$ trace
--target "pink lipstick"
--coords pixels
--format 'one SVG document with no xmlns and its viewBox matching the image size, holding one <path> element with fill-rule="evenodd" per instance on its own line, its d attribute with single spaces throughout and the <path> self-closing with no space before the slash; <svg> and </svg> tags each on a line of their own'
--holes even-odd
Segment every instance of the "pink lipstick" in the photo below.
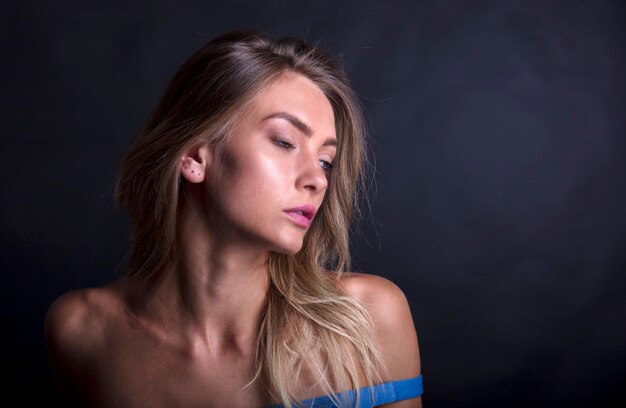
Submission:
<svg viewBox="0 0 626 408">
<path fill-rule="evenodd" d="M 304 228 L 308 228 L 311 222 L 315 215 L 316 211 L 315 207 L 311 205 L 303 205 L 285 210 L 284 210 L 291 219 L 298 225 Z"/>
</svg>

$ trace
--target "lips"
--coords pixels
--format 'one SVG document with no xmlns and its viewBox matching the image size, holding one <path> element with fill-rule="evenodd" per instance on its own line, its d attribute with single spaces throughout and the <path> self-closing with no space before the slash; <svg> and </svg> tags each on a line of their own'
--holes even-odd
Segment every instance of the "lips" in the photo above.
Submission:
<svg viewBox="0 0 626 408">
<path fill-rule="evenodd" d="M 308 227 L 315 215 L 316 211 L 315 207 L 311 205 L 304 205 L 284 210 L 287 215 L 299 225 L 303 227 Z"/>
</svg>

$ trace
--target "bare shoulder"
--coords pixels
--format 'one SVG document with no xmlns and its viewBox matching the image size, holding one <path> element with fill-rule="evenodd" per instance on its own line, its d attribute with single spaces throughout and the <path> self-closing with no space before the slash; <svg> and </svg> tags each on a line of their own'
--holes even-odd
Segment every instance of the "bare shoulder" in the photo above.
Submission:
<svg viewBox="0 0 626 408">
<path fill-rule="evenodd" d="M 47 310 L 44 323 L 45 338 L 50 365 L 54 376 L 63 383 L 69 377 L 80 375 L 82 365 L 93 359 L 104 343 L 104 339 L 111 314 L 111 310 L 115 308 L 116 298 L 113 291 L 108 287 L 77 290 L 65 293 L 56 299 Z"/>
<path fill-rule="evenodd" d="M 377 330 L 387 332 L 397 332 L 414 331 L 412 316 L 407 299 L 403 291 L 393 282 L 383 277 L 369 274 L 357 273 L 351 273 L 343 277 L 340 283 L 346 294 L 357 299 L 366 309 L 372 318 Z"/>
<path fill-rule="evenodd" d="M 420 361 L 418 341 L 410 307 L 404 292 L 394 283 L 386 278 L 369 274 L 351 273 L 346 275 L 340 280 L 340 284 L 347 295 L 356 298 L 363 306 L 371 316 L 374 327 L 375 335 L 387 369 L 388 380 L 396 380 L 414 377 L 420 374 Z"/>
<path fill-rule="evenodd" d="M 65 293 L 55 300 L 48 309 L 45 318 L 45 330 L 46 340 L 50 346 L 65 347 L 71 347 L 75 342 L 77 346 L 85 343 L 82 334 L 93 333 L 93 329 L 97 329 L 101 319 L 95 318 L 99 311 L 100 298 L 104 297 L 101 289 L 81 289 Z"/>
<path fill-rule="evenodd" d="M 346 294 L 357 299 L 367 307 L 372 306 L 376 308 L 385 307 L 402 307 L 406 302 L 406 298 L 402 290 L 394 283 L 388 279 L 380 276 L 368 274 L 352 272 L 344 275 L 340 281 L 342 287 Z"/>
</svg>

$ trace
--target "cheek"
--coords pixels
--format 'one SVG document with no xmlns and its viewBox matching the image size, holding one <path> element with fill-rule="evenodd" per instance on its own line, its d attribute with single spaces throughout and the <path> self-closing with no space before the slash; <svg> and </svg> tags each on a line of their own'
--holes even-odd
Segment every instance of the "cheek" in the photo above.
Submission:
<svg viewBox="0 0 626 408">
<path fill-rule="evenodd" d="M 224 204 L 243 209 L 247 208 L 254 210 L 269 206 L 281 206 L 280 201 L 287 199 L 288 183 L 286 175 L 290 174 L 285 163 L 272 156 L 260 154 L 241 155 L 236 157 L 232 155 L 225 156 L 218 176 L 219 180 L 214 184 L 218 189 L 214 192 L 229 202 Z"/>
</svg>

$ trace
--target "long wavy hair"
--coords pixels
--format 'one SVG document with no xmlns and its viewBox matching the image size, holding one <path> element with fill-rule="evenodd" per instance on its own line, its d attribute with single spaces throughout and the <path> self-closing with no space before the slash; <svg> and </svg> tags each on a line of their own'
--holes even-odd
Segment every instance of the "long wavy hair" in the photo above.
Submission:
<svg viewBox="0 0 626 408">
<path fill-rule="evenodd" d="M 184 151 L 191 146 L 204 143 L 216 149 L 223 144 L 243 107 L 265 87 L 287 72 L 303 75 L 315 83 L 329 100 L 334 112 L 338 147 L 325 198 L 304 240 L 302 248 L 295 256 L 270 252 L 268 263 L 270 280 L 266 305 L 259 324 L 254 376 L 250 384 L 260 381 L 272 398 L 288 407 L 297 404 L 297 391 L 306 377 L 330 395 L 380 381 L 381 360 L 375 344 L 371 320 L 364 308 L 355 300 L 342 292 L 337 279 L 350 268 L 349 235 L 351 222 L 358 213 L 358 203 L 363 184 L 363 170 L 367 162 L 364 124 L 359 103 L 342 68 L 328 52 L 291 36 L 272 40 L 263 33 L 236 31 L 215 38 L 200 49 L 183 64 L 168 85 L 160 101 L 123 160 L 116 191 L 118 203 L 127 207 L 132 219 L 133 250 L 127 275 L 136 278 L 147 278 L 158 272 L 176 252 L 177 220 L 181 182 L 179 160 Z"/>
</svg>

